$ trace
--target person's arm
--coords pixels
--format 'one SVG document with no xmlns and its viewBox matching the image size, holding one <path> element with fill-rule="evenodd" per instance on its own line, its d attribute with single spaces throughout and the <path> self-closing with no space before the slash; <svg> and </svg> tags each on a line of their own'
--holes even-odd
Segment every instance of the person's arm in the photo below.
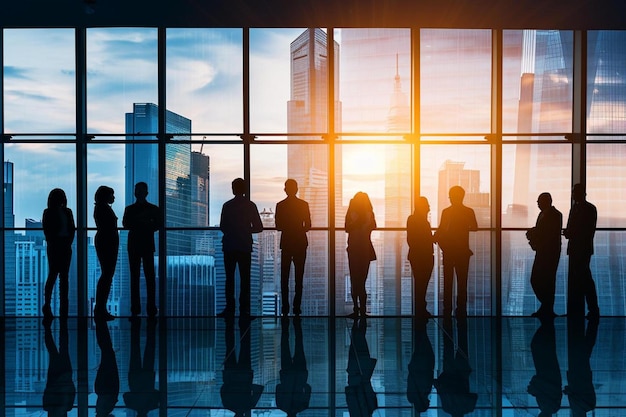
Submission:
<svg viewBox="0 0 626 417">
<path fill-rule="evenodd" d="M 304 232 L 308 232 L 311 228 L 312 227 L 311 220 L 309 205 L 307 202 L 304 202 L 305 213 L 304 220 L 303 228 Z"/>
<path fill-rule="evenodd" d="M 126 207 L 124 211 L 122 222 L 122 225 L 124 229 L 131 229 L 132 222 L 130 218 L 131 218 L 131 214 L 129 212 L 129 207 Z"/>
<path fill-rule="evenodd" d="M 70 243 L 72 243 L 75 237 L 76 228 L 73 213 L 71 209 L 67 208 L 66 208 L 68 219 L 68 223 L 70 239 Z"/>
<path fill-rule="evenodd" d="M 251 202 L 251 233 L 259 233 L 263 231 L 263 225 L 259 215 L 258 210 L 255 204 Z"/>
<path fill-rule="evenodd" d="M 478 228 L 477 221 L 474 210 L 470 208 L 470 214 L 471 212 L 470 218 L 469 231 L 477 231 Z"/>
<path fill-rule="evenodd" d="M 275 213 L 275 226 L 278 231 L 283 231 L 283 215 L 280 202 L 276 204 Z"/>
</svg>

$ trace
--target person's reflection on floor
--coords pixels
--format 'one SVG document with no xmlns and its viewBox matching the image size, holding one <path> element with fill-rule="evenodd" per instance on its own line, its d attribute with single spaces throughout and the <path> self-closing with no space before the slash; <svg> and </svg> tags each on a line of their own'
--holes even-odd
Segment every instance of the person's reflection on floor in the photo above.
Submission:
<svg viewBox="0 0 626 417">
<path fill-rule="evenodd" d="M 49 364 L 47 374 L 46 384 L 43 396 L 43 409 L 48 412 L 48 417 L 67 416 L 67 413 L 72 410 L 76 393 L 76 388 L 72 378 L 73 371 L 69 355 L 68 344 L 68 335 L 67 318 L 62 317 L 59 323 L 59 346 L 58 351 L 51 330 L 51 320 L 44 320 L 44 341 L 49 357 Z"/>
<path fill-rule="evenodd" d="M 146 342 L 144 350 L 144 356 L 142 362 L 140 341 L 141 319 L 137 317 L 131 321 L 131 344 L 128 380 L 129 392 L 124 393 L 123 397 L 126 407 L 136 411 L 138 417 L 145 416 L 151 411 L 159 407 L 160 392 L 155 387 L 155 379 L 156 375 L 154 367 L 155 359 L 156 320 L 150 319 L 147 320 L 146 336 Z"/>
<path fill-rule="evenodd" d="M 377 397 L 371 384 L 371 379 L 378 359 L 370 357 L 369 347 L 367 343 L 366 336 L 367 323 L 365 317 L 354 321 L 351 331 L 351 343 L 349 348 L 347 369 L 348 377 L 348 384 L 345 388 L 346 400 L 348 407 L 349 413 L 351 417 L 360 417 L 371 416 L 378 407 Z"/>
<path fill-rule="evenodd" d="M 234 318 L 226 318 L 225 336 L 226 348 L 226 355 L 222 372 L 223 380 L 223 384 L 220 390 L 221 399 L 224 407 L 234 412 L 236 417 L 250 417 L 252 408 L 254 408 L 259 400 L 264 389 L 264 386 L 253 383 L 254 374 L 251 364 L 251 337 L 250 320 L 245 318 L 239 319 L 240 346 L 239 355 L 237 359 L 235 344 Z"/>
<path fill-rule="evenodd" d="M 96 335 L 97 343 L 101 353 L 101 358 L 94 384 L 94 390 L 97 396 L 96 405 L 96 416 L 109 416 L 118 400 L 120 384 L 118 369 L 115 353 L 112 343 L 107 321 L 96 321 Z"/>
<path fill-rule="evenodd" d="M 289 319 L 285 317 L 281 321 L 282 328 L 281 337 L 281 359 L 280 382 L 276 387 L 276 403 L 278 408 L 286 413 L 288 417 L 292 417 L 305 410 L 309 407 L 311 392 L 311 386 L 307 383 L 308 377 L 308 373 L 306 359 L 303 344 L 302 326 L 300 317 L 296 317 L 293 322 L 295 337 L 294 355 L 291 354 L 289 335 Z"/>
<path fill-rule="evenodd" d="M 407 399 L 411 403 L 418 414 L 425 411 L 429 408 L 430 404 L 429 396 L 432 390 L 434 379 L 434 374 L 435 358 L 433 348 L 427 333 L 427 327 L 428 319 L 418 317 L 413 320 L 413 337 L 414 349 L 408 367 L 407 392 Z"/>
<path fill-rule="evenodd" d="M 455 351 L 452 319 L 448 317 L 444 319 L 444 347 L 443 370 L 435 381 L 434 384 L 440 397 L 443 410 L 454 417 L 458 416 L 462 416 L 471 412 L 475 409 L 478 394 L 470 392 L 470 384 L 469 377 L 472 371 L 469 363 L 468 350 L 467 319 L 463 317 L 458 319 L 457 324 L 457 348 Z"/>
<path fill-rule="evenodd" d="M 588 411 L 595 409 L 596 405 L 596 394 L 592 379 L 592 372 L 590 364 L 590 358 L 596 341 L 598 329 L 599 320 L 591 320 L 585 331 L 585 317 L 581 316 L 568 317 L 568 339 L 567 343 L 568 351 L 568 360 L 569 368 L 567 372 L 567 378 L 568 384 L 563 391 L 568 397 L 570 406 L 571 416 L 576 417 L 581 417 L 586 416 Z"/>
<path fill-rule="evenodd" d="M 556 349 L 556 340 L 554 322 L 554 318 L 545 318 L 541 320 L 541 324 L 532 338 L 530 347 L 536 372 L 530 381 L 527 389 L 528 393 L 535 397 L 540 411 L 539 417 L 550 416 L 556 413 L 561 408 L 562 392 L 562 379 Z"/>
</svg>

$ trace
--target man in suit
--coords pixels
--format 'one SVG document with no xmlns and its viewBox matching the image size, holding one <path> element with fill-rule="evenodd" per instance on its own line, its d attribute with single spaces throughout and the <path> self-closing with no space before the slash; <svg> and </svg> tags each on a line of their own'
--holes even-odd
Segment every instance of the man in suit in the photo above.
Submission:
<svg viewBox="0 0 626 417">
<path fill-rule="evenodd" d="M 235 272 L 237 267 L 239 268 L 240 284 L 239 310 L 242 317 L 250 317 L 250 287 L 251 257 L 253 241 L 252 234 L 262 232 L 263 226 L 256 205 L 245 196 L 246 184 L 242 178 L 236 178 L 232 183 L 232 190 L 234 197 L 223 205 L 221 213 L 220 228 L 223 233 L 222 244 L 226 278 L 226 307 L 217 317 L 228 317 L 234 315 L 235 307 Z"/>
<path fill-rule="evenodd" d="M 294 269 L 295 293 L 293 303 L 293 313 L 297 316 L 301 314 L 301 304 L 303 288 L 303 280 L 308 242 L 306 233 L 311 227 L 311 217 L 308 203 L 297 197 L 298 185 L 294 179 L 286 179 L 284 190 L 288 197 L 276 204 L 275 223 L 277 230 L 281 231 L 280 247 L 281 251 L 281 283 L 282 315 L 286 316 L 289 312 L 289 277 L 291 264 L 293 261 Z"/>
<path fill-rule="evenodd" d="M 535 255 L 530 278 L 531 285 L 540 303 L 540 308 L 531 316 L 542 318 L 555 318 L 554 305 L 556 285 L 556 276 L 561 250 L 561 240 L 562 214 L 552 204 L 552 198 L 550 193 L 545 192 L 538 195 L 537 204 L 540 210 L 535 227 L 528 230 L 526 234 L 531 248 L 535 251 Z"/>
<path fill-rule="evenodd" d="M 466 192 L 461 186 L 452 186 L 449 191 L 449 197 L 451 205 L 442 211 L 440 223 L 435 234 L 435 238 L 443 252 L 444 286 L 444 316 L 450 316 L 452 312 L 452 291 L 455 271 L 457 286 L 457 296 L 456 315 L 462 317 L 467 315 L 467 285 L 470 256 L 474 255 L 469 246 L 469 231 L 477 231 L 477 222 L 474 210 L 464 205 L 463 200 Z"/>
<path fill-rule="evenodd" d="M 580 184 L 574 184 L 572 191 L 573 204 L 569 214 L 568 220 L 564 235 L 568 240 L 567 254 L 569 255 L 568 288 L 568 301 L 567 305 L 568 315 L 583 315 L 585 300 L 589 311 L 587 315 L 588 319 L 597 319 L 599 315 L 599 309 L 596 288 L 590 268 L 590 261 L 594 251 L 594 238 L 597 220 L 597 210 L 595 206 L 586 200 L 586 193 L 584 187 Z"/>
<path fill-rule="evenodd" d="M 134 192 L 136 202 L 126 207 L 124 213 L 122 223 L 124 228 L 128 230 L 128 253 L 130 273 L 131 299 L 131 313 L 134 318 L 141 313 L 140 291 L 139 286 L 141 266 L 142 262 L 146 284 L 147 300 L 147 312 L 149 317 L 156 317 L 158 310 L 156 304 L 156 278 L 154 261 L 155 243 L 154 234 L 162 225 L 163 220 L 160 208 L 146 200 L 148 193 L 148 185 L 144 182 L 138 182 L 135 186 Z"/>
</svg>

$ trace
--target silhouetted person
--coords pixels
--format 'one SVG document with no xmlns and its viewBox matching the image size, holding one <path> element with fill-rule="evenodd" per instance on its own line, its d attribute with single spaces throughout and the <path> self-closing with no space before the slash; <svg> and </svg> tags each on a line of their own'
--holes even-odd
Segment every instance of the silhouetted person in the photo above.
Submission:
<svg viewBox="0 0 626 417">
<path fill-rule="evenodd" d="M 72 366 L 69 355 L 67 319 L 63 317 L 60 321 L 59 336 L 59 346 L 58 351 L 51 330 L 51 321 L 44 321 L 44 338 L 45 344 L 49 357 L 49 362 L 47 374 L 46 385 L 43 396 L 43 408 L 51 417 L 64 416 L 73 408 L 74 401 L 76 393 L 76 388 L 72 378 L 73 375 Z"/>
<path fill-rule="evenodd" d="M 300 318 L 296 318 L 293 323 L 295 334 L 294 356 L 291 355 L 289 335 L 289 318 L 282 318 L 281 345 L 281 357 L 280 382 L 276 387 L 276 404 L 278 408 L 286 413 L 288 417 L 293 417 L 308 408 L 311 395 L 311 386 L 307 383 L 308 375 L 307 364 L 303 344 L 303 340 L 301 322 Z"/>
<path fill-rule="evenodd" d="M 527 389 L 528 393 L 535 397 L 540 411 L 539 417 L 550 416 L 558 412 L 561 406 L 562 394 L 562 379 L 556 349 L 556 340 L 554 322 L 554 318 L 545 318 L 541 320 L 541 324 L 533 336 L 530 346 L 535 369 L 535 374 L 531 379 Z"/>
<path fill-rule="evenodd" d="M 236 417 L 251 417 L 251 411 L 257 404 L 264 390 L 264 386 L 253 383 L 254 375 L 251 365 L 251 346 L 250 321 L 244 318 L 239 320 L 240 346 L 238 359 L 235 348 L 234 323 L 234 318 L 228 317 L 226 320 L 225 339 L 226 345 L 226 356 L 222 373 L 223 379 L 223 384 L 220 390 L 221 399 L 225 408 L 234 412 Z"/>
<path fill-rule="evenodd" d="M 455 273 L 457 293 L 456 316 L 463 316 L 467 315 L 467 284 L 470 258 L 473 254 L 469 246 L 469 231 L 477 231 L 477 222 L 474 210 L 462 204 L 466 192 L 461 186 L 452 186 L 449 191 L 449 197 L 451 205 L 442 211 L 439 227 L 435 233 L 435 238 L 443 252 L 444 288 L 444 315 L 448 316 L 452 315 L 453 293 L 453 285 Z"/>
<path fill-rule="evenodd" d="M 535 226 L 526 232 L 529 244 L 535 252 L 535 257 L 532 268 L 530 280 L 531 285 L 540 304 L 539 309 L 531 315 L 535 317 L 555 317 L 554 307 L 556 286 L 556 276 L 560 257 L 561 245 L 562 214 L 552 204 L 552 198 L 549 193 L 545 192 L 538 195 L 537 204 L 540 210 Z"/>
<path fill-rule="evenodd" d="M 284 189 L 288 197 L 276 204 L 275 221 L 276 229 L 281 231 L 280 247 L 281 251 L 281 285 L 282 315 L 287 315 L 289 311 L 289 276 L 291 263 L 293 262 L 294 268 L 295 294 L 293 301 L 293 312 L 296 316 L 301 314 L 301 304 L 303 288 L 303 281 L 308 241 L 306 233 L 311 227 L 311 217 L 308 203 L 296 196 L 298 185 L 294 179 L 286 179 Z"/>
<path fill-rule="evenodd" d="M 350 201 L 345 220 L 345 230 L 348 234 L 347 245 L 348 260 L 351 286 L 351 295 L 353 302 L 353 312 L 348 317 L 366 316 L 367 306 L 366 280 L 368 275 L 370 262 L 376 259 L 376 254 L 371 239 L 371 232 L 377 227 L 372 205 L 368 195 L 363 192 L 357 192 Z"/>
<path fill-rule="evenodd" d="M 478 394 L 470 392 L 470 385 L 469 378 L 472 371 L 469 362 L 468 352 L 467 325 L 466 318 L 462 317 L 457 320 L 457 349 L 454 348 L 452 319 L 448 317 L 444 319 L 444 331 L 447 333 L 444 335 L 443 370 L 434 383 L 441 400 L 442 408 L 453 417 L 462 416 L 471 412 L 475 409 Z"/>
<path fill-rule="evenodd" d="M 94 383 L 94 391 L 97 395 L 96 406 L 96 416 L 109 416 L 118 400 L 120 388 L 120 382 L 117 362 L 107 322 L 103 321 L 96 321 L 96 336 L 98 347 L 100 348 L 101 356 L 100 362 Z"/>
<path fill-rule="evenodd" d="M 156 277 L 154 261 L 155 243 L 154 233 L 161 227 L 163 220 L 160 208 L 146 200 L 148 193 L 148 185 L 144 182 L 139 182 L 135 185 L 134 194 L 137 201 L 125 208 L 122 223 L 124 228 L 128 230 L 128 253 L 130 273 L 131 316 L 137 316 L 141 313 L 140 284 L 141 265 L 143 264 L 143 270 L 146 283 L 147 303 L 147 313 L 149 317 L 155 317 L 159 311 L 156 305 Z"/>
<path fill-rule="evenodd" d="M 577 315 L 570 318 L 568 314 L 568 338 L 567 342 L 568 354 L 568 364 L 567 379 L 568 383 L 564 389 L 564 393 L 568 396 L 571 414 L 572 417 L 584 417 L 590 411 L 596 408 L 596 395 L 590 363 L 590 358 L 597 339 L 598 325 L 598 320 L 591 320 L 585 331 L 585 321 L 583 315 Z"/>
<path fill-rule="evenodd" d="M 411 403 L 418 414 L 425 411 L 429 408 L 430 404 L 429 396 L 432 391 L 434 380 L 434 376 L 435 358 L 433 348 L 427 333 L 427 318 L 419 317 L 413 320 L 413 339 L 414 349 L 408 367 L 407 390 L 407 399 Z"/>
<path fill-rule="evenodd" d="M 96 319 L 109 321 L 114 319 L 114 316 L 109 313 L 106 307 L 116 267 L 119 245 L 119 236 L 117 228 L 117 217 L 110 205 L 115 201 L 114 189 L 106 186 L 100 186 L 95 193 L 95 197 L 94 218 L 97 230 L 94 241 L 97 255 L 101 268 L 101 274 L 98 280 L 96 292 L 96 303 L 94 309 L 94 315 Z"/>
<path fill-rule="evenodd" d="M 377 397 L 371 384 L 371 379 L 378 359 L 370 357 L 369 347 L 367 343 L 366 336 L 367 323 L 365 318 L 361 318 L 354 321 L 351 332 L 351 343 L 349 349 L 347 370 L 348 376 L 348 384 L 345 388 L 346 400 L 350 416 L 353 417 L 360 417 L 371 416 L 378 407 Z"/>
<path fill-rule="evenodd" d="M 51 190 L 48 197 L 47 206 L 42 215 L 42 224 L 47 244 L 47 255 L 49 270 L 44 291 L 44 303 L 42 311 L 45 318 L 50 319 L 54 317 L 51 306 L 51 299 L 54 286 L 58 275 L 60 300 L 59 313 L 61 317 L 67 317 L 69 306 L 69 271 L 72 253 L 72 245 L 75 234 L 75 224 L 72 211 L 67 206 L 67 200 L 65 192 L 61 189 L 56 188 Z"/>
<path fill-rule="evenodd" d="M 138 417 L 146 416 L 152 410 L 159 408 L 160 392 L 155 387 L 155 372 L 156 324 L 156 320 L 147 320 L 146 341 L 144 349 L 143 361 L 141 354 L 140 336 L 141 324 L 141 319 L 137 318 L 131 321 L 131 341 L 130 358 L 128 374 L 128 382 L 129 392 L 124 393 L 123 397 L 126 407 L 135 411 Z"/>
<path fill-rule="evenodd" d="M 576 314 L 580 315 L 584 314 L 584 305 L 586 300 L 588 311 L 588 318 L 596 320 L 599 316 L 599 309 L 596 288 L 590 268 L 591 257 L 594 252 L 594 238 L 597 220 L 597 210 L 595 206 L 587 201 L 584 187 L 580 184 L 574 184 L 572 192 L 573 205 L 570 211 L 564 236 L 569 240 L 567 250 L 569 257 L 568 286 L 568 301 L 567 306 L 568 316 Z"/>
<path fill-rule="evenodd" d="M 428 214 L 430 210 L 430 206 L 428 200 L 424 197 L 419 197 L 415 205 L 414 213 L 407 218 L 407 242 L 409 247 L 408 256 L 414 280 L 413 286 L 414 312 L 415 316 L 428 317 L 432 317 L 432 314 L 427 310 L 426 293 L 434 265 L 433 237 L 430 223 L 428 219 Z"/>
<path fill-rule="evenodd" d="M 263 227 L 256 205 L 245 196 L 246 184 L 242 178 L 237 178 L 231 182 L 234 198 L 224 203 L 221 211 L 220 228 L 223 234 L 222 245 L 226 278 L 225 288 L 226 298 L 226 307 L 217 317 L 225 317 L 234 315 L 235 309 L 235 271 L 238 266 L 240 281 L 239 310 L 241 316 L 250 316 L 250 287 L 251 257 L 253 241 L 252 234 L 261 232 Z"/>
</svg>

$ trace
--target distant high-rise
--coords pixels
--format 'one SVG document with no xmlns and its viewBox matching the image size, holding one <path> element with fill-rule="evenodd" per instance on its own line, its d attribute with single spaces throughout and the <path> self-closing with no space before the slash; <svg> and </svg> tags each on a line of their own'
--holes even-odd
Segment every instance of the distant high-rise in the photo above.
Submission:
<svg viewBox="0 0 626 417">
<path fill-rule="evenodd" d="M 327 34 L 319 28 L 306 30 L 291 43 L 291 93 L 288 105 L 288 132 L 304 134 L 292 138 L 296 140 L 321 140 L 320 136 L 311 135 L 327 131 L 329 119 L 328 108 L 328 50 Z M 327 147 L 321 145 L 296 145 L 288 144 L 288 177 L 297 180 L 299 187 L 299 197 L 309 202 L 313 227 L 322 227 L 328 225 L 328 209 L 341 205 L 342 197 L 341 166 L 341 155 L 336 155 L 335 172 L 335 202 L 329 201 L 329 172 Z M 304 315 L 324 315 L 329 313 L 328 286 L 328 241 L 309 231 L 309 243 L 305 273 L 306 286 L 302 309 Z M 339 45 L 335 42 L 333 46 L 335 59 L 335 86 L 338 87 L 338 65 Z M 339 127 L 341 110 L 339 101 L 335 99 L 335 125 Z M 341 255 L 336 259 L 343 259 L 344 248 L 341 248 Z"/>
</svg>

